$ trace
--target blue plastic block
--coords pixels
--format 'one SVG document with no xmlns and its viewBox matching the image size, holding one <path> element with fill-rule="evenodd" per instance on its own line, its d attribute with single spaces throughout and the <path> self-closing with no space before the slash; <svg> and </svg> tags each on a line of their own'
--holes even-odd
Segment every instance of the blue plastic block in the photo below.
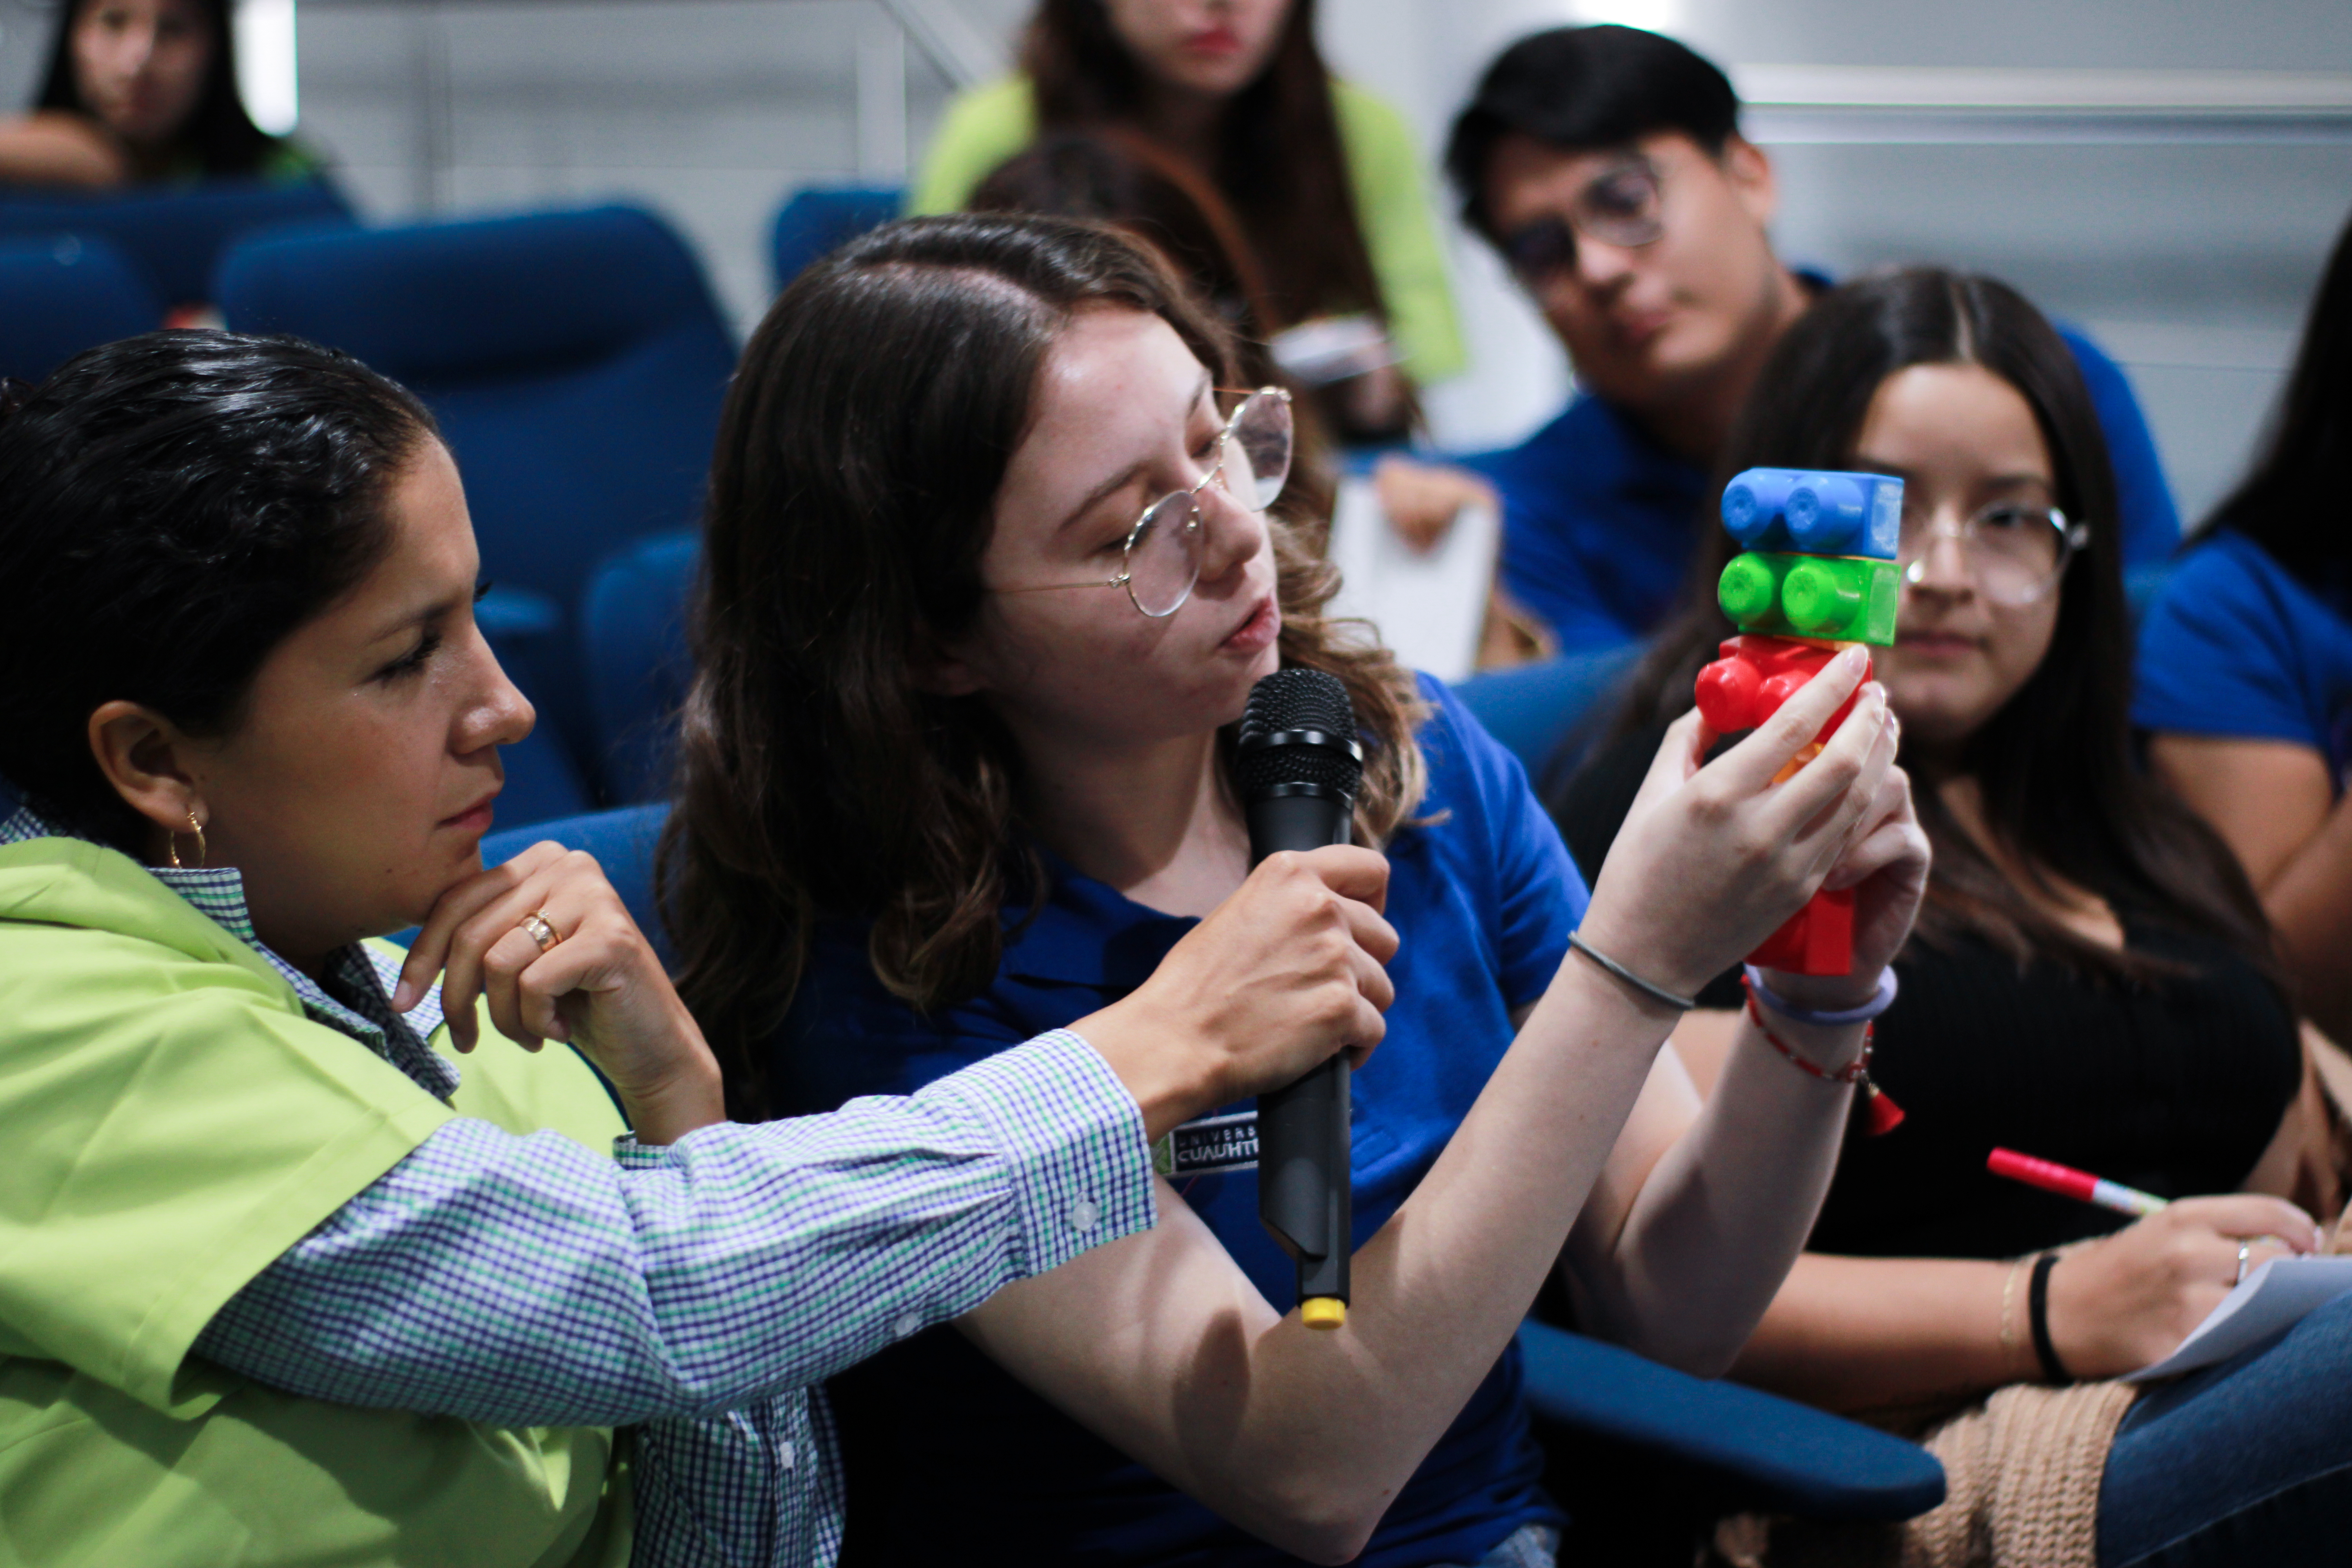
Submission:
<svg viewBox="0 0 2352 1568">
<path fill-rule="evenodd" d="M 1899 479 L 1864 473 L 1751 468 L 1738 475 L 1724 489 L 1720 510 L 1727 530 L 1747 549 L 1894 561 L 1899 542 L 1903 485 Z"/>
</svg>

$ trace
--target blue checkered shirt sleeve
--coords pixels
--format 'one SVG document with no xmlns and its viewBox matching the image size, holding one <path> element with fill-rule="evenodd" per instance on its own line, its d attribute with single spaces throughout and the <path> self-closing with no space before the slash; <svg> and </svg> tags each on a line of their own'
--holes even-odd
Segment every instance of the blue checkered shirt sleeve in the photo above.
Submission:
<svg viewBox="0 0 2352 1568">
<path fill-rule="evenodd" d="M 610 1157 L 548 1131 L 520 1137 L 477 1120 L 452 1121 L 246 1286 L 206 1327 L 195 1352 L 253 1380 L 312 1397 L 512 1426 L 646 1424 L 639 1447 L 640 1563 L 830 1563 L 839 1537 L 840 1478 L 824 1412 L 810 1386 L 898 1340 L 973 1309 L 998 1289 L 1155 1222 L 1150 1163 L 1138 1110 L 1105 1061 L 1075 1035 L 1058 1031 L 938 1080 L 911 1097 L 858 1099 L 830 1114 L 758 1125 L 719 1124 L 656 1149 L 622 1139 Z"/>
</svg>

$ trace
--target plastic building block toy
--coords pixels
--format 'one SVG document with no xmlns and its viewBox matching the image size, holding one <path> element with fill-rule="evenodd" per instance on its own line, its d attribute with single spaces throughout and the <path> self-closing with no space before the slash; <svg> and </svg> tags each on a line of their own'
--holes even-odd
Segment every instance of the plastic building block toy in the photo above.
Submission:
<svg viewBox="0 0 2352 1568">
<path fill-rule="evenodd" d="M 1898 568 L 1890 561 L 1750 552 L 1733 557 L 1718 582 L 1718 601 L 1726 615 L 1742 630 L 1885 646 L 1892 645 L 1900 584 Z"/>
<path fill-rule="evenodd" d="M 1820 892 L 1751 953 L 1748 961 L 1759 966 L 1798 974 L 1841 975 L 1851 972 L 1853 965 L 1852 942 L 1855 897 L 1853 889 Z"/>
<path fill-rule="evenodd" d="M 1751 729 L 1765 721 L 1850 642 L 1884 647 L 1893 644 L 1900 584 L 1895 561 L 1900 532 L 1903 481 L 1877 475 L 1755 468 L 1739 474 L 1725 489 L 1720 510 L 1726 528 L 1746 549 L 1727 565 L 1718 583 L 1718 603 L 1742 634 L 1720 644 L 1721 657 L 1700 671 L 1695 696 L 1707 725 L 1719 733 Z M 1850 890 L 1820 893 L 1749 956 L 1754 964 L 1803 974 L 1843 974 L 1851 972 L 1854 894 Z M 1783 779 L 1808 763 L 1853 705 L 1850 699 L 1784 769 Z"/>
<path fill-rule="evenodd" d="M 1737 476 L 1726 488 L 1719 510 L 1726 528 L 1744 548 L 1894 561 L 1899 545 L 1902 480 L 1878 475 L 1753 468 Z"/>
<path fill-rule="evenodd" d="M 1778 710 L 1784 701 L 1837 656 L 1836 647 L 1767 636 L 1748 635 L 1731 638 L 1719 645 L 1720 658 L 1701 669 L 1696 685 L 1697 706 L 1710 729 L 1722 735 L 1755 728 Z M 1815 738 L 1824 742 L 1844 720 L 1858 699 L 1859 691 L 1834 712 Z M 1871 679 L 1871 670 L 1865 667 L 1864 680 Z"/>
</svg>

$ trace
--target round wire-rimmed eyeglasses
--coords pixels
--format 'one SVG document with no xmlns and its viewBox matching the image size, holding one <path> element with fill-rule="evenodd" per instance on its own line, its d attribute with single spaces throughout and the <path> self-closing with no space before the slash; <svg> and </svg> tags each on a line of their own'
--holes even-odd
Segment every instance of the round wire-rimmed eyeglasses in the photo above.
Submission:
<svg viewBox="0 0 2352 1568">
<path fill-rule="evenodd" d="M 1579 236 L 1619 248 L 1639 248 L 1655 242 L 1663 234 L 1663 180 L 1654 162 L 1634 153 L 1610 164 L 1580 188 L 1564 213 L 1541 216 L 1505 236 L 1499 247 L 1509 268 L 1524 287 L 1538 291 L 1557 277 L 1573 271 L 1577 264 Z"/>
<path fill-rule="evenodd" d="M 1268 385 L 1244 396 L 1219 433 L 1209 468 L 1192 488 L 1168 493 L 1145 510 L 1124 540 L 1121 571 L 1116 576 L 1079 582 L 997 588 L 1000 593 L 1024 593 L 1100 586 L 1123 587 L 1139 613 L 1155 619 L 1173 615 L 1190 598 L 1201 568 L 1202 521 L 1199 493 L 1213 482 L 1252 512 L 1262 512 L 1282 494 L 1292 462 L 1294 425 L 1289 393 Z"/>
<path fill-rule="evenodd" d="M 1904 582 L 1916 588 L 1926 581 L 1927 555 L 1935 540 L 1947 537 L 1958 542 L 1969 574 L 1979 592 L 1995 603 L 2019 606 L 2038 603 L 2057 584 L 2073 555 L 2089 542 L 2089 525 L 2071 521 L 2061 509 L 1996 502 L 1957 524 L 1940 520 L 1931 524 L 1905 517 L 1897 552 Z"/>
</svg>

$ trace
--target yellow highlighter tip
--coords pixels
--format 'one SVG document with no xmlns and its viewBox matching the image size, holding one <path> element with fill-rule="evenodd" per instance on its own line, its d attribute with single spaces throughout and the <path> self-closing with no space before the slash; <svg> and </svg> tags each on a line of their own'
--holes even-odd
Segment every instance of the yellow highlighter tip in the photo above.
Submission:
<svg viewBox="0 0 2352 1568">
<path fill-rule="evenodd" d="M 1345 1326 L 1348 1304 L 1340 1299 L 1329 1297 L 1317 1297 L 1304 1300 L 1300 1304 L 1300 1315 L 1305 1325 L 1308 1328 L 1324 1331 L 1335 1330 Z"/>
</svg>

